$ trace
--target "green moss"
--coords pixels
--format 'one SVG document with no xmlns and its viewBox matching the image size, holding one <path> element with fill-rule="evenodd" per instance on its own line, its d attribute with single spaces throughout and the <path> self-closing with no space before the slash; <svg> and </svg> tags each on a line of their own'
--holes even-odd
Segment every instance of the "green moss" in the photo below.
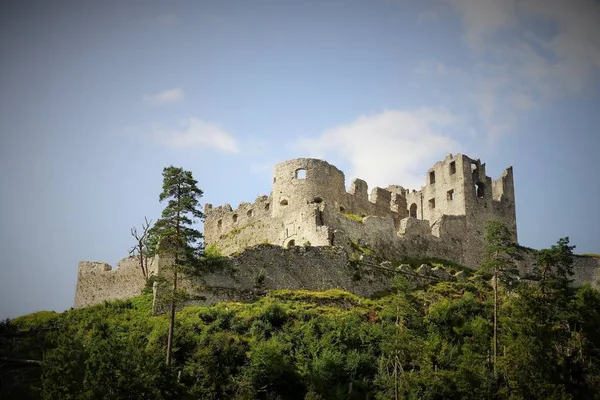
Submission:
<svg viewBox="0 0 600 400">
<path fill-rule="evenodd" d="M 342 215 L 347 218 L 358 222 L 363 222 L 363 217 L 359 215 L 350 213 L 343 213 Z"/>
<path fill-rule="evenodd" d="M 585 253 L 587 254 L 583 254 L 579 255 L 582 257 L 595 258 L 600 258 L 600 254 L 590 253 Z"/>
<path fill-rule="evenodd" d="M 374 254 L 373 250 L 372 250 L 365 246 L 361 246 L 358 242 L 351 240 L 351 246 L 353 250 L 361 254 L 369 255 L 373 255 Z"/>
<path fill-rule="evenodd" d="M 221 251 L 216 244 L 217 243 L 213 243 L 206 247 L 204 251 L 204 255 L 210 257 L 222 257 L 223 255 Z"/>
<path fill-rule="evenodd" d="M 255 225 L 256 223 L 257 222 L 253 222 L 233 229 L 220 237 L 223 240 L 232 238 L 236 236 L 244 230 Z"/>
</svg>

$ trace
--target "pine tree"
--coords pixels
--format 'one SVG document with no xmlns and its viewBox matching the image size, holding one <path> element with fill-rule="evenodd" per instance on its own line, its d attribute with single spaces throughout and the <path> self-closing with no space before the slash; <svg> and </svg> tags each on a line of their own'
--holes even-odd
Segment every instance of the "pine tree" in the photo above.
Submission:
<svg viewBox="0 0 600 400">
<path fill-rule="evenodd" d="M 569 246 L 569 237 L 559 239 L 556 245 L 552 245 L 550 249 L 543 249 L 538 252 L 536 266 L 534 271 L 540 282 L 543 295 L 550 295 L 550 293 L 564 293 L 571 281 L 570 277 L 574 274 L 573 269 L 573 249 L 577 246 Z"/>
<path fill-rule="evenodd" d="M 513 280 L 519 273 L 516 269 L 517 247 L 513 240 L 513 236 L 506 226 L 499 222 L 495 221 L 488 221 L 486 224 L 486 251 L 482 269 L 493 273 L 494 299 L 493 326 L 493 360 L 494 372 L 496 372 L 497 364 L 498 336 L 498 310 L 499 306 L 498 283 L 500 279 L 506 282 Z"/>
<path fill-rule="evenodd" d="M 159 197 L 160 202 L 167 201 L 167 205 L 162 212 L 162 216 L 152 228 L 150 238 L 156 239 L 159 254 L 167 255 L 172 261 L 170 276 L 172 280 L 172 290 L 167 298 L 170 304 L 170 323 L 167 343 L 166 360 L 167 365 L 171 365 L 176 306 L 183 298 L 181 291 L 178 288 L 179 273 L 190 271 L 198 266 L 198 262 L 203 250 L 202 240 L 203 236 L 201 232 L 193 228 L 192 224 L 203 219 L 204 215 L 199 208 L 199 200 L 204 193 L 197 186 L 197 181 L 193 179 L 191 172 L 172 166 L 163 169 L 163 189 Z"/>
</svg>

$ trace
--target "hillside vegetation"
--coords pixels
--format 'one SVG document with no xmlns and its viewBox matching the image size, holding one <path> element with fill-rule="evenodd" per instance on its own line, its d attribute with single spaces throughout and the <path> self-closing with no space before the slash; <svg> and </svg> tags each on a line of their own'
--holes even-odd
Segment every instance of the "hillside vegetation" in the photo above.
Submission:
<svg viewBox="0 0 600 400">
<path fill-rule="evenodd" d="M 60 313 L 40 312 L 4 322 L 0 327 L 0 398 L 91 399 L 393 399 L 600 399 L 600 293 L 588 286 L 573 290 L 550 290 L 543 285 L 520 284 L 512 289 L 502 285 L 499 312 L 499 352 L 495 373 L 491 353 L 493 334 L 493 289 L 487 281 L 474 279 L 466 282 L 448 282 L 417 288 L 398 276 L 395 292 L 384 298 L 366 299 L 338 290 L 319 292 L 279 290 L 254 303 L 224 303 L 211 307 L 187 307 L 177 312 L 172 364 L 166 367 L 165 353 L 169 324 L 169 315 L 151 316 L 151 295 Z"/>
</svg>

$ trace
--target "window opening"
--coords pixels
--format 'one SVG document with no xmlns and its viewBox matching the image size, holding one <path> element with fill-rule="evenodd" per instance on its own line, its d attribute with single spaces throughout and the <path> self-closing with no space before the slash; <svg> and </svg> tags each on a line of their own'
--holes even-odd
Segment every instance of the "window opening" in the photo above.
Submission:
<svg viewBox="0 0 600 400">
<path fill-rule="evenodd" d="M 340 206 L 339 209 L 341 213 L 344 213 L 345 212 L 345 208 L 342 206 Z"/>
<path fill-rule="evenodd" d="M 295 246 L 295 240 L 291 239 L 293 240 L 288 241 L 287 246 L 285 247 L 290 248 Z"/>
<path fill-rule="evenodd" d="M 247 211 L 247 215 L 248 217 L 252 217 L 253 213 L 253 210 L 251 209 Z"/>
<path fill-rule="evenodd" d="M 234 214 L 232 218 L 234 223 L 236 223 L 238 220 L 238 215 L 236 214 Z"/>
<path fill-rule="evenodd" d="M 219 219 L 217 223 L 218 228 L 221 228 L 222 226 L 222 219 Z"/>
<path fill-rule="evenodd" d="M 430 183 L 430 184 L 434 184 L 435 182 L 435 172 L 433 171 L 429 173 Z"/>
<path fill-rule="evenodd" d="M 477 163 L 473 162 L 471 162 L 471 170 L 472 172 L 476 170 L 477 170 Z"/>
<path fill-rule="evenodd" d="M 448 191 L 447 192 L 447 200 L 449 201 L 453 201 L 455 198 L 455 193 L 453 189 Z"/>
<path fill-rule="evenodd" d="M 450 164 L 450 175 L 452 175 L 456 173 L 456 165 L 455 161 L 452 161 Z"/>
<path fill-rule="evenodd" d="M 296 179 L 305 179 L 306 177 L 306 169 L 298 169 L 295 171 L 295 175 Z"/>
<path fill-rule="evenodd" d="M 435 198 L 433 198 L 429 200 L 429 207 L 430 209 L 434 209 L 435 207 Z"/>
<path fill-rule="evenodd" d="M 414 203 L 410 206 L 409 211 L 409 216 L 415 218 L 417 218 L 417 207 L 416 203 Z"/>
<path fill-rule="evenodd" d="M 484 198 L 485 192 L 485 185 L 481 182 L 477 182 L 475 185 L 476 193 L 476 197 L 479 198 Z"/>
<path fill-rule="evenodd" d="M 322 203 L 323 201 L 324 200 L 320 197 L 316 197 L 313 199 L 313 203 L 318 204 Z"/>
<path fill-rule="evenodd" d="M 264 209 L 268 211 L 270 207 L 270 203 L 266 203 L 264 207 Z"/>
<path fill-rule="evenodd" d="M 289 205 L 288 204 L 288 200 L 287 199 L 284 199 L 280 200 L 280 205 L 285 206 Z"/>
</svg>

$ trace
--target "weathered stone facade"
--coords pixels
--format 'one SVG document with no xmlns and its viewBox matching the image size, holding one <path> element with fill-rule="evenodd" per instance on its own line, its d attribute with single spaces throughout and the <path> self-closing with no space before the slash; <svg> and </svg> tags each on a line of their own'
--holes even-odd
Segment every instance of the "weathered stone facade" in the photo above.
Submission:
<svg viewBox="0 0 600 400">
<path fill-rule="evenodd" d="M 122 260 L 117 264 L 117 268 L 113 269 L 109 264 L 101 262 L 80 261 L 78 268 L 78 276 L 74 305 L 75 309 L 88 306 L 103 302 L 105 300 L 126 299 L 140 295 L 146 284 L 140 269 L 139 259 L 135 257 L 129 257 Z M 149 267 L 149 274 L 155 274 L 156 264 L 151 258 L 148 263 Z"/>
<path fill-rule="evenodd" d="M 512 168 L 506 169 L 497 181 L 486 176 L 484 163 L 459 154 L 453 157 L 450 153 L 444 161 L 436 163 L 427 173 L 426 184 L 419 190 L 410 191 L 398 185 L 390 185 L 386 189 L 374 187 L 369 198 L 367 182 L 359 179 L 352 180 L 350 191 L 346 193 L 344 173 L 322 160 L 303 158 L 284 162 L 275 166 L 271 196 L 260 196 L 253 204 L 243 203 L 234 211 L 230 205 L 214 207 L 208 203 L 205 208 L 205 239 L 207 245 L 215 244 L 222 253 L 228 255 L 261 243 L 268 243 L 285 247 L 308 244 L 315 246 L 335 245 L 349 248 L 353 242 L 369 248 L 387 258 L 416 257 L 436 257 L 448 259 L 472 268 L 477 268 L 482 258 L 485 221 L 492 220 L 503 222 L 516 236 L 516 219 Z"/>
<path fill-rule="evenodd" d="M 261 196 L 253 203 L 242 203 L 234 211 L 229 204 L 220 207 L 205 206 L 205 245 L 215 245 L 229 259 L 226 268 L 205 274 L 200 282 L 183 278 L 181 285 L 205 297 L 207 304 L 230 300 L 249 300 L 269 289 L 295 289 L 324 290 L 334 288 L 344 289 L 366 297 L 391 288 L 390 270 L 380 266 L 369 266 L 365 263 L 358 269 L 355 263 L 349 263 L 349 257 L 359 249 L 376 253 L 380 258 L 391 260 L 439 258 L 477 269 L 483 257 L 485 222 L 491 220 L 502 221 L 516 235 L 515 199 L 512 168 L 506 169 L 496 181 L 485 175 L 485 164 L 464 155 L 457 154 L 435 164 L 426 174 L 426 184 L 419 190 L 410 191 L 397 185 L 373 189 L 369 198 L 367 183 L 359 179 L 352 181 L 350 191 L 346 193 L 344 173 L 322 160 L 303 158 L 284 162 L 275 166 L 272 191 L 269 196 Z M 97 304 L 105 300 L 130 298 L 141 294 L 145 284 L 136 259 L 128 258 L 121 261 L 115 271 L 108 264 L 84 261 L 80 262 L 75 304 L 76 308 Z M 573 284 L 578 285 L 589 283 L 600 289 L 600 258 L 576 256 L 574 260 Z M 442 279 L 465 279 L 464 273 L 450 277 L 446 271 L 425 266 L 419 270 L 419 276 L 429 275 Z M 535 261 L 534 250 L 521 249 L 523 260 L 518 267 L 524 277 Z M 156 258 L 150 262 L 150 273 L 161 274 L 161 265 L 167 261 Z M 410 273 L 405 265 L 399 270 Z"/>
</svg>

